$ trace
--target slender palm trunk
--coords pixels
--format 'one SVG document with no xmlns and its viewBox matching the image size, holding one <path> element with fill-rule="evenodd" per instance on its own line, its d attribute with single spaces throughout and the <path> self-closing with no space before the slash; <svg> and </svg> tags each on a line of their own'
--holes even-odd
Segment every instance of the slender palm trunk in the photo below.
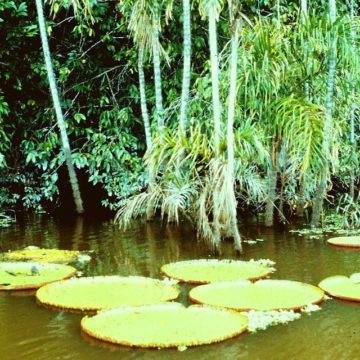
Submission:
<svg viewBox="0 0 360 360">
<path fill-rule="evenodd" d="M 219 92 L 219 74 L 218 61 L 217 38 L 216 17 L 215 10 L 211 7 L 209 10 L 208 15 L 210 56 L 211 68 L 212 94 L 213 110 L 214 132 L 215 159 L 219 160 L 220 151 L 219 147 L 220 143 L 221 121 L 221 108 Z M 218 251 L 221 237 L 221 224 L 219 220 L 221 212 L 220 207 L 217 200 L 220 189 L 217 185 L 212 193 L 213 205 L 213 242 Z"/>
<path fill-rule="evenodd" d="M 147 106 L 145 86 L 145 80 L 143 64 L 144 56 L 144 47 L 140 44 L 138 55 L 138 63 L 139 85 L 140 95 L 141 111 L 144 125 L 146 140 L 147 150 L 149 151 L 152 147 L 152 140 L 150 123 Z"/>
<path fill-rule="evenodd" d="M 355 110 L 356 106 L 354 103 L 351 108 L 350 121 L 350 139 L 352 158 L 355 156 L 356 151 L 355 130 Z M 353 167 L 351 167 L 350 175 L 350 179 L 349 194 L 352 199 L 355 200 L 355 173 L 353 169 Z M 354 98 L 355 94 L 355 89 L 352 89 L 352 98 Z"/>
<path fill-rule="evenodd" d="M 308 7 L 307 0 L 301 0 L 301 22 L 303 26 L 306 23 L 308 15 Z M 304 90 L 305 98 L 308 102 L 310 99 L 310 87 L 308 81 L 305 81 L 304 86 Z M 305 61 L 307 61 L 308 57 L 308 45 L 307 40 L 304 44 L 303 52 L 304 54 Z"/>
<path fill-rule="evenodd" d="M 327 178 L 325 173 L 325 179 L 323 178 L 324 174 L 322 174 L 318 188 L 317 186 L 315 197 L 313 201 L 312 211 L 311 226 L 315 227 L 319 226 L 321 218 L 323 205 L 323 201 L 326 191 Z"/>
<path fill-rule="evenodd" d="M 355 118 L 356 104 L 353 103 L 351 106 L 350 117 L 350 137 L 351 151 L 352 155 L 351 158 L 354 158 L 356 151 L 355 128 Z M 351 30 L 350 37 L 351 37 L 352 51 L 355 56 L 356 51 L 355 36 L 356 35 L 353 26 L 355 7 L 354 0 L 351 0 L 350 5 Z M 349 194 L 352 199 L 355 200 L 355 174 L 352 166 L 351 168 L 350 175 Z M 353 82 L 351 93 L 351 98 L 355 100 L 355 82 Z"/>
<path fill-rule="evenodd" d="M 299 187 L 298 198 L 296 204 L 296 216 L 302 218 L 304 215 L 305 198 L 306 188 L 305 176 L 301 176 L 299 183 Z M 300 8 L 301 14 L 300 12 L 301 24 L 303 25 L 306 23 L 308 14 L 308 7 L 307 0 L 300 0 Z M 304 94 L 306 101 L 310 101 L 310 89 L 309 82 L 305 80 L 304 85 Z M 303 47 L 303 54 L 306 62 L 308 58 L 308 44 L 306 40 Z M 307 64 L 304 65 L 307 67 Z"/>
<path fill-rule="evenodd" d="M 280 154 L 279 153 L 280 139 L 273 139 L 272 144 L 272 151 L 271 164 L 268 170 L 268 185 L 267 198 L 265 206 L 265 226 L 269 227 L 273 226 L 274 218 L 274 212 L 276 197 L 276 193 L 278 177 L 279 167 L 279 158 Z"/>
<path fill-rule="evenodd" d="M 330 152 L 330 144 L 329 142 L 331 134 L 332 125 L 333 99 L 335 83 L 336 67 L 336 61 L 337 35 L 334 26 L 331 30 L 328 58 L 329 71 L 327 85 L 326 112 L 326 116 L 324 132 L 323 150 L 327 158 Z M 326 160 L 321 171 L 321 178 L 319 183 L 314 201 L 311 223 L 313 227 L 319 226 L 323 205 L 323 200 L 326 193 L 326 189 L 329 164 Z M 335 0 L 329 0 L 329 15 L 332 25 L 334 25 L 336 18 L 336 4 Z"/>
<path fill-rule="evenodd" d="M 305 200 L 306 192 L 306 182 L 305 177 L 301 177 L 299 183 L 300 181 L 300 187 L 298 195 L 298 199 L 296 205 L 296 216 L 300 218 L 304 217 L 304 212 L 305 204 L 306 198 Z"/>
<path fill-rule="evenodd" d="M 265 226 L 269 227 L 273 226 L 274 216 L 274 211 L 276 196 L 276 191 L 278 176 L 278 169 L 276 164 L 272 164 L 271 168 L 269 169 L 268 178 L 268 195 L 266 203 L 265 212 Z"/>
<path fill-rule="evenodd" d="M 68 171 L 75 204 L 77 213 L 80 214 L 84 212 L 84 210 L 81 196 L 77 177 L 71 156 L 71 150 L 67 133 L 59 96 L 54 73 L 51 58 L 51 57 L 46 30 L 46 26 L 43 7 L 42 0 L 36 0 L 36 5 L 40 32 L 42 45 L 46 67 L 47 74 L 54 107 L 58 126 L 60 131 L 63 150 Z"/>
<path fill-rule="evenodd" d="M 308 7 L 307 0 L 301 0 L 301 5 L 300 3 L 301 10 L 301 14 L 302 18 L 307 16 L 308 11 Z M 304 21 L 303 19 L 302 21 Z"/>
<path fill-rule="evenodd" d="M 234 143 L 234 122 L 237 87 L 237 70 L 238 52 L 239 30 L 239 21 L 236 21 L 234 33 L 231 40 L 231 58 L 230 79 L 230 83 L 228 105 L 227 134 L 227 143 L 228 171 L 227 180 L 228 178 L 228 188 L 230 203 L 230 230 L 234 239 L 236 250 L 242 251 L 241 239 L 237 224 L 237 203 L 235 193 L 235 166 Z"/>
<path fill-rule="evenodd" d="M 281 20 L 280 16 L 281 18 L 280 9 L 280 0 L 276 0 L 276 6 L 277 18 L 277 22 L 279 26 L 281 24 Z"/>
<path fill-rule="evenodd" d="M 140 91 L 140 95 L 141 109 L 144 126 L 145 131 L 147 151 L 151 152 L 153 146 L 152 139 L 150 122 L 148 113 L 146 97 L 145 84 L 145 78 L 143 66 L 144 54 L 144 48 L 141 44 L 139 48 L 138 59 L 139 86 Z M 150 165 L 148 168 L 149 184 L 149 191 L 151 191 L 153 186 L 155 182 L 155 178 L 153 170 Z M 151 207 L 147 207 L 146 216 L 147 221 L 151 221 L 153 218 L 153 210 Z"/>
<path fill-rule="evenodd" d="M 184 36 L 183 43 L 184 48 L 183 51 L 184 62 L 183 73 L 182 90 L 181 105 L 180 118 L 179 122 L 180 128 L 184 134 L 187 128 L 187 110 L 189 99 L 190 92 L 191 70 L 191 7 L 190 0 L 183 0 L 183 38 Z"/>
<path fill-rule="evenodd" d="M 163 104 L 162 87 L 161 72 L 160 49 L 158 14 L 155 15 L 153 21 L 153 55 L 154 77 L 155 86 L 156 108 L 157 118 L 158 130 L 161 137 L 163 136 L 164 124 L 164 111 Z"/>
<path fill-rule="evenodd" d="M 216 19 L 215 12 L 211 7 L 208 14 L 209 22 L 209 41 L 210 51 L 211 69 L 212 91 L 213 110 L 214 130 L 214 139 L 215 151 L 218 157 L 219 153 L 219 149 L 221 129 L 221 106 L 219 92 L 219 68 L 218 59 L 217 38 Z"/>
</svg>

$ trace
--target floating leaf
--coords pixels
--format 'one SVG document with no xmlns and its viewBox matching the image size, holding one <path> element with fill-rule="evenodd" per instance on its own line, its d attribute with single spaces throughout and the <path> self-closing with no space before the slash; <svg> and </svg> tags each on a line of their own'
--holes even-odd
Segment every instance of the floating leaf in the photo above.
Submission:
<svg viewBox="0 0 360 360">
<path fill-rule="evenodd" d="M 34 247 L 30 247 L 22 250 L 18 250 L 1 254 L 0 257 L 5 261 L 31 261 L 45 263 L 67 263 L 76 261 L 78 256 L 80 255 L 80 251 L 69 250 L 49 249 L 43 249 Z"/>
<path fill-rule="evenodd" d="M 246 330 L 248 323 L 247 317 L 235 312 L 196 305 L 186 308 L 179 303 L 145 306 L 135 308 L 131 307 L 120 308 L 103 311 L 92 317 L 84 317 L 81 322 L 81 329 L 89 335 L 98 339 L 122 345 L 151 348 L 161 348 L 176 347 L 183 350 L 187 347 L 219 342 L 237 336 Z"/>
<path fill-rule="evenodd" d="M 24 262 L 0 262 L 0 290 L 17 290 L 36 289 L 43 285 L 56 281 L 68 278 L 74 275 L 76 271 L 76 269 L 70 266 L 58 264 L 48 264 Z"/>
<path fill-rule="evenodd" d="M 261 280 L 254 283 L 245 280 L 241 280 L 236 282 L 231 282 L 211 284 L 199 286 L 191 290 L 189 296 L 195 302 L 208 305 L 219 306 L 241 311 L 254 310 L 266 311 L 271 310 L 295 310 L 300 309 L 310 303 L 315 304 L 322 301 L 324 294 L 322 290 L 314 286 L 300 282 L 284 280 Z"/>
<path fill-rule="evenodd" d="M 88 311 L 92 311 L 127 305 L 134 305 L 135 306 L 159 303 L 177 298 L 179 294 L 179 288 L 175 285 L 171 285 L 160 280 L 142 277 L 99 276 L 94 277 L 87 277 L 58 282 L 44 287 L 38 290 L 36 294 L 37 299 L 42 303 L 49 306 L 62 309 Z"/>
<path fill-rule="evenodd" d="M 319 283 L 319 287 L 323 289 L 327 293 L 333 297 L 341 299 L 353 301 L 360 302 L 360 273 L 356 273 L 348 277 L 339 275 L 333 276 L 326 278 Z"/>
<path fill-rule="evenodd" d="M 337 237 L 328 239 L 327 241 L 329 244 L 341 247 L 347 247 L 356 248 L 360 248 L 360 236 L 349 236 L 345 237 Z"/>
<path fill-rule="evenodd" d="M 203 284 L 215 282 L 234 281 L 242 279 L 254 280 L 265 277 L 272 271 L 267 266 L 253 262 L 231 260 L 201 259 L 199 260 L 189 260 L 166 264 L 161 267 L 161 272 L 172 278 L 185 282 L 197 284 Z"/>
</svg>

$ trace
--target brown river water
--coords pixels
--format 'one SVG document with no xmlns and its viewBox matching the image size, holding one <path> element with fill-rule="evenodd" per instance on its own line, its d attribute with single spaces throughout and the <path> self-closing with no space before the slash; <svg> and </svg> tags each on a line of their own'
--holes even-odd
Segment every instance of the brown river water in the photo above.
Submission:
<svg viewBox="0 0 360 360">
<path fill-rule="evenodd" d="M 241 226 L 243 238 L 265 240 L 254 245 L 244 244 L 244 254 L 239 256 L 234 252 L 232 243 L 224 242 L 222 255 L 216 257 L 204 243 L 197 241 L 195 231 L 186 222 L 178 226 L 155 223 L 136 223 L 130 230 L 122 231 L 110 220 L 94 220 L 79 218 L 68 221 L 42 216 L 22 220 L 8 228 L 0 229 L 0 244 L 2 250 L 17 249 L 32 245 L 40 247 L 94 251 L 93 258 L 86 271 L 85 275 L 137 275 L 161 278 L 159 271 L 162 264 L 179 260 L 205 258 L 237 258 L 245 260 L 267 258 L 276 262 L 276 271 L 271 278 L 301 281 L 315 285 L 325 277 L 338 274 L 349 275 L 360 270 L 360 251 L 330 247 L 325 242 L 327 236 L 315 239 L 291 233 L 286 229 L 267 229 L 255 224 Z M 181 353 L 175 349 L 153 350 L 136 349 L 109 345 L 90 339 L 81 333 L 79 324 L 82 315 L 46 309 L 35 302 L 34 293 L 10 293 L 0 292 L 0 360 L 51 360 L 62 359 L 91 360 L 144 359 L 148 360 L 189 359 L 209 360 L 256 359 L 274 360 L 289 359 L 360 359 L 360 304 L 329 299 L 321 304 L 322 311 L 314 312 L 288 324 L 275 326 L 256 333 L 247 333 L 218 344 L 189 348 Z M 180 301 L 187 304 L 186 287 Z"/>
</svg>

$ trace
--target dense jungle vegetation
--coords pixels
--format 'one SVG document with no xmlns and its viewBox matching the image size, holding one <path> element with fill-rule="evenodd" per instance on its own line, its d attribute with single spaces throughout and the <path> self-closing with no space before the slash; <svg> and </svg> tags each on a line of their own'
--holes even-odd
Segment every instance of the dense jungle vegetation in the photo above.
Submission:
<svg viewBox="0 0 360 360">
<path fill-rule="evenodd" d="M 81 189 L 88 182 L 102 191 L 102 205 L 117 213 L 116 218 L 125 227 L 132 219 L 143 217 L 149 219 L 160 213 L 167 221 L 177 222 L 182 218 L 191 219 L 198 231 L 198 235 L 217 246 L 224 237 L 233 239 L 236 247 L 241 250 L 241 239 L 238 226 L 243 216 L 262 215 L 268 227 L 277 222 L 289 223 L 305 216 L 312 226 L 319 226 L 327 209 L 334 208 L 348 227 L 358 226 L 360 222 L 358 189 L 359 173 L 359 84 L 360 64 L 359 41 L 359 8 L 356 0 L 318 0 L 314 1 L 266 0 L 182 0 L 121 0 L 117 1 L 75 0 L 28 1 L 0 0 L 0 211 L 5 214 L 12 209 L 51 210 L 60 205 L 59 192 L 65 174 L 70 177 L 76 212 L 88 211 L 82 200 L 92 188 Z"/>
</svg>

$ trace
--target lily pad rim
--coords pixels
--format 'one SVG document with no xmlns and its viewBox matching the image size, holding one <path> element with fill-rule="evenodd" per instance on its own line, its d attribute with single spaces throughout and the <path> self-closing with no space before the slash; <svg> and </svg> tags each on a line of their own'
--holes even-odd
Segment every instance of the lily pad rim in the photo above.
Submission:
<svg viewBox="0 0 360 360">
<path fill-rule="evenodd" d="M 118 282 L 118 280 L 131 280 L 130 282 L 134 281 L 134 283 L 144 281 L 149 283 L 154 282 L 162 283 L 163 285 L 173 289 L 174 293 L 174 296 L 170 297 L 166 300 L 163 300 L 164 303 L 169 302 L 178 298 L 180 294 L 180 289 L 178 285 L 169 283 L 163 280 L 153 278 L 138 276 L 131 276 L 109 275 L 101 275 L 97 276 L 66 279 L 47 284 L 38 289 L 35 294 L 36 300 L 39 304 L 47 308 L 61 310 L 76 313 L 80 313 L 87 312 L 91 313 L 109 310 L 113 308 L 99 308 L 98 306 L 89 306 L 83 307 L 75 306 L 61 305 L 52 301 L 47 300 L 46 302 L 39 298 L 39 294 L 46 291 L 52 287 L 62 286 L 65 284 L 75 284 L 81 282 L 85 283 L 90 282 L 96 280 L 105 280 L 110 282 Z M 122 308 L 130 305 L 118 305 L 113 307 L 114 308 L 120 307 Z M 145 306 L 143 305 L 134 305 L 134 307 Z M 103 283 L 105 281 L 100 281 Z"/>
<path fill-rule="evenodd" d="M 248 263 L 262 268 L 267 271 L 267 273 L 259 276 L 255 276 L 250 278 L 234 280 L 234 281 L 244 280 L 248 280 L 252 282 L 259 280 L 268 278 L 271 273 L 271 268 L 261 264 L 257 264 L 255 261 L 251 261 L 231 259 L 196 259 L 194 260 L 183 260 L 169 263 L 162 265 L 160 271 L 163 276 L 176 280 L 182 283 L 192 284 L 196 285 L 211 284 L 211 281 L 201 280 L 189 280 L 176 276 L 170 275 L 165 271 L 163 269 L 164 267 L 179 264 L 179 267 L 181 267 L 181 264 L 194 263 L 202 263 L 200 262 L 209 263 L 237 263 L 235 262 L 242 263 Z M 222 280 L 217 282 L 223 282 Z"/>
<path fill-rule="evenodd" d="M 327 243 L 332 246 L 341 248 L 360 249 L 360 236 L 337 236 L 339 237 L 334 237 L 327 239 Z M 355 238 L 353 237 L 359 238 L 359 243 L 358 245 L 349 243 L 345 243 L 339 242 L 341 243 L 336 242 L 337 239 L 342 239 L 344 240 L 348 238 Z"/>
<path fill-rule="evenodd" d="M 331 279 L 332 278 L 342 278 L 342 279 L 351 281 L 350 278 L 351 274 L 349 277 L 344 275 L 332 275 L 334 276 L 330 276 L 322 280 L 318 285 L 325 293 L 333 298 L 347 301 L 354 302 L 360 302 L 360 297 L 358 298 L 354 298 L 349 296 L 343 295 L 338 295 L 338 293 L 332 293 L 322 287 L 321 286 L 320 284 L 327 280 Z"/>
<path fill-rule="evenodd" d="M 275 282 L 279 281 L 283 282 L 287 282 L 296 283 L 310 287 L 317 291 L 322 293 L 322 297 L 318 300 L 310 303 L 316 305 L 321 304 L 324 300 L 325 291 L 321 288 L 318 287 L 318 286 L 293 280 L 269 279 L 261 279 L 261 280 L 254 282 L 247 280 L 243 280 L 227 282 L 206 284 L 195 287 L 191 289 L 188 295 L 191 301 L 196 304 L 222 308 L 233 311 L 237 312 L 260 311 L 287 311 L 291 310 L 295 311 L 299 311 L 305 306 L 309 304 L 305 304 L 300 306 L 291 307 L 291 308 L 287 307 L 271 308 L 271 310 L 259 310 L 252 308 L 238 308 L 230 307 L 219 305 L 207 304 L 193 298 L 191 295 L 192 292 L 199 287 L 212 286 L 225 286 L 229 284 L 233 285 L 237 283 L 246 285 L 246 284 L 254 286 L 262 282 L 269 282 L 267 281 Z"/>
<path fill-rule="evenodd" d="M 115 341 L 107 336 L 103 337 L 100 337 L 87 329 L 84 328 L 84 324 L 90 317 L 87 315 L 82 318 L 80 322 L 80 327 L 82 332 L 91 338 L 100 341 L 117 346 L 124 346 L 141 349 L 166 349 L 177 348 L 181 346 L 191 347 L 214 344 L 238 337 L 242 334 L 248 332 L 249 321 L 247 316 L 231 309 L 209 305 L 205 305 L 201 304 L 191 305 L 187 307 L 180 303 L 176 302 L 170 302 L 159 304 L 145 305 L 133 307 L 134 306 L 127 306 L 102 310 L 98 311 L 95 316 L 100 315 L 103 313 L 107 313 L 119 311 L 132 311 L 147 308 L 153 308 L 166 307 L 170 308 L 174 304 L 174 310 L 178 309 L 185 310 L 190 308 L 195 310 L 195 308 L 209 310 L 217 312 L 223 312 L 235 315 L 242 318 L 246 323 L 246 325 L 238 329 L 238 331 L 229 335 L 212 341 L 200 343 L 199 342 L 160 345 L 157 343 L 147 345 L 143 344 L 135 344 L 125 341 Z"/>
<path fill-rule="evenodd" d="M 66 249 L 48 248 L 23 248 L 21 249 L 16 249 L 0 253 L 0 259 L 3 259 L 3 261 L 12 262 L 36 262 L 43 263 L 64 264 L 75 263 L 80 255 L 89 253 L 87 251 L 73 250 Z"/>
<path fill-rule="evenodd" d="M 7 261 L 5 262 L 0 262 L 0 267 L 4 264 L 14 266 L 24 265 L 25 266 L 51 267 L 67 267 L 72 269 L 72 273 L 60 279 L 50 281 L 40 282 L 35 284 L 21 285 L 15 285 L 15 287 L 5 287 L 0 284 L 0 291 L 19 291 L 30 290 L 28 291 L 36 290 L 36 291 L 42 287 L 48 285 L 61 281 L 68 281 L 76 275 L 77 269 L 70 265 L 65 264 L 49 263 L 29 262 L 23 261 L 25 262 L 13 261 Z"/>
</svg>

